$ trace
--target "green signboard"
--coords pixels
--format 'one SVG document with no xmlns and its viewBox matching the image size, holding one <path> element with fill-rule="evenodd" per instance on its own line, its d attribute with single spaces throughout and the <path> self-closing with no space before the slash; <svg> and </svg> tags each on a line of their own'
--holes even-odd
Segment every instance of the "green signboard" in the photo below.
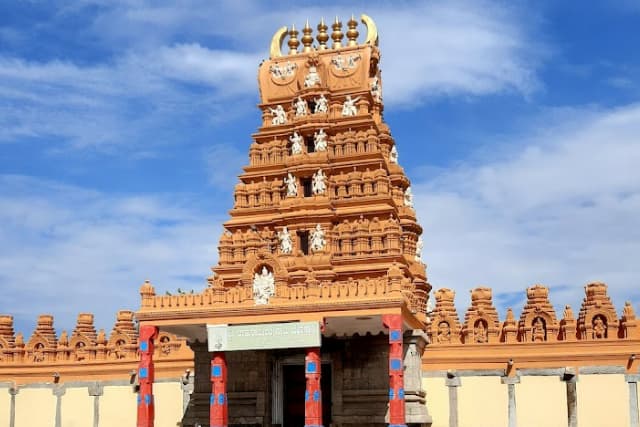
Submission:
<svg viewBox="0 0 640 427">
<path fill-rule="evenodd" d="M 207 325 L 208 345 L 209 351 L 228 351 L 274 349 L 285 348 L 319 347 L 321 342 L 320 324 L 316 321 L 309 322 L 274 323 L 237 325 Z"/>
</svg>

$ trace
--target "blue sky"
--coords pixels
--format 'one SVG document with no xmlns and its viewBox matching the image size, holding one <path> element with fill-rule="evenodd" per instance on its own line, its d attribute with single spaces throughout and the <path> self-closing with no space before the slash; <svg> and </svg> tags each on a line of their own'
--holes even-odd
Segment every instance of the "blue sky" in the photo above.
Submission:
<svg viewBox="0 0 640 427">
<path fill-rule="evenodd" d="M 150 278 L 159 292 L 203 288 L 210 268 L 217 260 L 216 245 L 232 202 L 231 191 L 246 160 L 251 137 L 259 125 L 256 73 L 259 62 L 267 56 L 271 35 L 281 25 L 303 26 L 304 21 L 366 13 L 379 24 L 386 119 L 397 142 L 401 164 L 412 181 L 425 243 L 424 257 L 432 286 L 455 288 L 457 308 L 462 314 L 469 303 L 468 290 L 480 285 L 490 286 L 502 314 L 509 305 L 518 313 L 524 302 L 526 287 L 538 282 L 550 286 L 552 303 L 559 309 L 568 303 L 578 310 L 586 282 L 597 280 L 607 282 L 618 312 L 627 298 L 639 309 L 640 247 L 640 65 L 640 3 L 633 1 L 438 2 L 351 2 L 349 8 L 319 5 L 307 2 L 87 0 L 73 2 L 0 0 L 0 311 L 14 314 L 17 330 L 30 335 L 38 313 L 54 313 L 58 331 L 73 328 L 78 312 L 96 312 L 96 326 L 109 329 L 119 308 L 137 309 L 139 285 Z"/>
</svg>

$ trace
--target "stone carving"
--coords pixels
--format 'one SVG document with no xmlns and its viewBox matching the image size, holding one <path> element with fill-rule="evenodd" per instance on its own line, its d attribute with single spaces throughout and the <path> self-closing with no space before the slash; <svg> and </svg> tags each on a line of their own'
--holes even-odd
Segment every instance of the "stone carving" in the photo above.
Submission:
<svg viewBox="0 0 640 427">
<path fill-rule="evenodd" d="M 350 95 L 347 95 L 343 105 L 342 112 L 342 116 L 346 117 L 349 116 L 353 116 L 357 115 L 357 108 L 355 104 L 360 98 L 360 96 L 356 96 L 358 97 L 352 99 Z"/>
<path fill-rule="evenodd" d="M 294 131 L 293 135 L 289 137 L 289 141 L 291 142 L 291 153 L 292 155 L 296 155 L 301 154 L 303 150 L 302 145 L 303 139 L 298 133 Z"/>
<path fill-rule="evenodd" d="M 389 155 L 389 159 L 390 163 L 397 164 L 398 164 L 398 152 L 396 146 L 394 145 L 390 151 Z"/>
<path fill-rule="evenodd" d="M 294 102 L 295 116 L 298 117 L 302 117 L 307 115 L 307 104 L 305 100 L 304 100 L 300 97 L 298 97 Z"/>
<path fill-rule="evenodd" d="M 327 113 L 328 111 L 328 101 L 326 97 L 322 94 L 321 93 L 320 97 L 314 98 L 315 105 L 314 110 L 314 114 L 321 113 Z"/>
<path fill-rule="evenodd" d="M 372 80 L 370 85 L 371 87 L 371 93 L 373 97 L 376 102 L 380 102 L 382 101 L 381 88 L 379 83 L 379 79 L 376 75 Z"/>
<path fill-rule="evenodd" d="M 293 249 L 291 237 L 286 225 L 281 232 L 278 232 L 277 236 L 279 240 L 280 244 L 280 252 L 283 254 L 291 254 Z"/>
<path fill-rule="evenodd" d="M 288 60 L 284 65 L 276 64 L 272 64 L 269 69 L 271 76 L 275 79 L 279 79 L 284 80 L 288 77 L 292 76 L 297 68 L 297 64 L 293 64 Z"/>
<path fill-rule="evenodd" d="M 171 345 L 170 341 L 171 341 L 170 337 L 166 335 L 163 335 L 159 340 L 160 353 L 164 356 L 168 356 L 171 352 Z"/>
<path fill-rule="evenodd" d="M 484 319 L 480 319 L 475 322 L 474 328 L 474 343 L 488 343 L 488 333 L 486 321 Z"/>
<path fill-rule="evenodd" d="M 288 173 L 284 180 L 285 186 L 286 184 L 287 197 L 296 197 L 297 195 L 298 190 L 297 179 L 290 173 Z"/>
<path fill-rule="evenodd" d="M 404 206 L 411 208 L 415 207 L 414 206 L 413 201 L 413 196 L 412 191 L 410 185 L 406 190 L 404 194 Z"/>
<path fill-rule="evenodd" d="M 437 341 L 440 344 L 450 344 L 451 342 L 451 329 L 449 323 L 445 321 L 442 321 L 438 324 Z"/>
<path fill-rule="evenodd" d="M 274 125 L 282 125 L 286 124 L 287 120 L 286 117 L 286 113 L 282 106 L 281 105 L 277 105 L 275 109 L 269 108 L 269 110 L 272 115 L 272 119 L 271 124 Z"/>
<path fill-rule="evenodd" d="M 326 176 L 320 168 L 313 176 L 312 181 L 312 191 L 314 195 L 320 195 L 326 193 L 326 182 L 325 184 Z"/>
<path fill-rule="evenodd" d="M 533 322 L 531 330 L 532 340 L 534 342 L 541 342 L 546 341 L 546 329 L 544 320 L 540 317 L 536 317 Z"/>
<path fill-rule="evenodd" d="M 331 62 L 334 66 L 336 70 L 343 71 L 347 71 L 353 69 L 357 67 L 357 63 L 361 58 L 360 54 L 356 54 L 350 55 L 345 59 L 340 53 L 331 59 Z"/>
<path fill-rule="evenodd" d="M 603 315 L 598 315 L 594 317 L 592 322 L 593 326 L 593 339 L 603 339 L 607 338 L 607 329 L 606 320 Z"/>
<path fill-rule="evenodd" d="M 126 342 L 122 339 L 120 339 L 115 342 L 115 346 L 113 351 L 112 353 L 115 359 L 121 359 L 125 358 L 127 353 L 125 349 Z"/>
<path fill-rule="evenodd" d="M 82 361 L 86 359 L 87 355 L 86 343 L 84 341 L 80 341 L 76 344 L 75 349 L 75 357 L 76 361 Z"/>
<path fill-rule="evenodd" d="M 254 272 L 253 289 L 253 294 L 255 305 L 263 305 L 268 304 L 269 298 L 275 294 L 275 280 L 272 272 L 268 271 L 267 267 L 263 266 L 260 274 Z"/>
<path fill-rule="evenodd" d="M 310 65 L 308 74 L 305 76 L 304 83 L 304 87 L 309 88 L 307 87 L 312 87 L 321 83 L 321 80 L 319 75 L 317 71 L 317 67 L 315 66 L 311 66 Z"/>
<path fill-rule="evenodd" d="M 315 229 L 312 232 L 310 238 L 310 247 L 313 252 L 319 252 L 323 250 L 326 244 L 324 236 L 324 232 L 322 229 L 320 224 L 317 224 Z"/>
<path fill-rule="evenodd" d="M 422 253 L 424 245 L 423 242 L 422 236 L 420 236 L 417 241 L 416 245 L 415 260 L 417 262 L 422 262 Z"/>
<path fill-rule="evenodd" d="M 326 141 L 327 135 L 322 128 L 320 130 L 314 133 L 314 150 L 319 152 L 320 151 L 326 151 L 327 149 L 327 139 Z"/>
<path fill-rule="evenodd" d="M 45 358 L 44 351 L 44 344 L 40 343 L 36 343 L 33 349 L 33 354 L 32 358 L 34 363 L 37 363 L 44 362 Z"/>
</svg>

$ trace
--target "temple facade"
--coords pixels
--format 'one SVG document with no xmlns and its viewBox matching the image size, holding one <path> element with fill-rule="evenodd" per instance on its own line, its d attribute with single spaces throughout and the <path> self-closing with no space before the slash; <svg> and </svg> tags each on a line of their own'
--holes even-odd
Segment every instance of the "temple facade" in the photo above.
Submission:
<svg viewBox="0 0 640 427">
<path fill-rule="evenodd" d="M 372 19 L 362 14 L 364 37 L 360 37 L 358 23 L 353 17 L 346 23 L 318 24 L 315 32 L 308 23 L 302 30 L 280 28 L 271 40 L 270 57 L 258 67 L 261 119 L 248 150 L 248 160 L 234 189 L 234 203 L 218 244 L 218 260 L 204 290 L 194 294 L 157 295 L 151 282 L 142 283 L 138 311 L 119 311 L 111 334 L 95 330 L 91 313 L 81 313 L 73 333 L 56 333 L 51 315 L 42 315 L 30 339 L 14 333 L 12 316 L 0 315 L 0 425 L 18 426 L 211 426 L 333 427 L 590 426 L 638 426 L 638 361 L 640 332 L 632 304 L 626 303 L 619 317 L 603 283 L 586 284 L 583 304 L 576 316 L 568 305 L 560 317 L 552 307 L 547 286 L 537 285 L 527 288 L 527 302 L 518 319 L 510 308 L 502 320 L 493 304 L 491 288 L 479 287 L 471 291 L 471 302 L 461 322 L 451 289 L 431 290 L 422 256 L 422 229 L 416 219 L 410 181 L 401 166 L 400 152 L 383 117 L 384 103 L 377 29 Z"/>
</svg>

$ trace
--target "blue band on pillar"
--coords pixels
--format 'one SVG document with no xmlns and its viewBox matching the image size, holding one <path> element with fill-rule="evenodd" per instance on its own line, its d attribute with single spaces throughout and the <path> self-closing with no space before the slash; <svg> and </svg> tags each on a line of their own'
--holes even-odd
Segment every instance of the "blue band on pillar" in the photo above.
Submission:
<svg viewBox="0 0 640 427">
<path fill-rule="evenodd" d="M 317 366 L 316 362 L 313 362 L 311 361 L 307 363 L 307 373 L 317 373 Z"/>
<path fill-rule="evenodd" d="M 146 379 L 148 376 L 148 371 L 146 367 L 141 367 L 139 370 L 139 378 L 144 379 Z"/>
<path fill-rule="evenodd" d="M 400 341 L 401 339 L 401 334 L 399 330 L 394 330 L 390 331 L 390 340 L 393 341 Z"/>
<path fill-rule="evenodd" d="M 213 378 L 214 377 L 221 377 L 222 375 L 222 371 L 221 366 L 215 365 L 217 366 L 212 366 L 212 370 L 211 370 Z"/>
<path fill-rule="evenodd" d="M 148 342 L 145 340 L 144 340 L 140 342 L 140 350 L 143 352 L 147 352 L 148 350 Z"/>
</svg>

